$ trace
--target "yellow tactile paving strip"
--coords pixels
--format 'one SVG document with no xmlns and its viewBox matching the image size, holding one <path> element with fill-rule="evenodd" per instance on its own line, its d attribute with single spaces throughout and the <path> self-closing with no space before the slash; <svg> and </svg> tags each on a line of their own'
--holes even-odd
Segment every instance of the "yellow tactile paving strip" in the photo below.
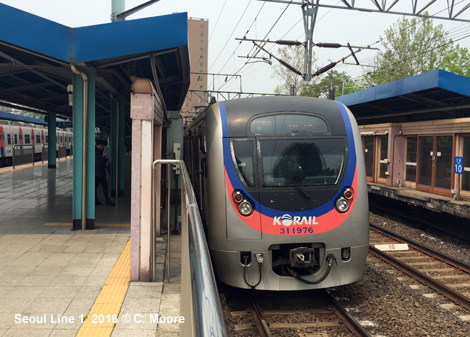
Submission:
<svg viewBox="0 0 470 337">
<path fill-rule="evenodd" d="M 130 227 L 130 224 L 121 224 L 103 223 L 97 223 L 96 222 L 95 227 Z M 71 223 L 62 223 L 48 222 L 50 223 L 45 223 L 44 226 L 58 226 L 71 227 L 74 225 Z"/>
<path fill-rule="evenodd" d="M 88 337 L 95 336 L 99 337 L 110 336 L 113 330 L 115 324 L 112 318 L 117 318 L 128 289 L 130 278 L 130 240 L 115 265 L 94 303 L 76 336 L 79 337 Z M 103 323 L 94 323 L 98 318 L 103 318 Z"/>
</svg>

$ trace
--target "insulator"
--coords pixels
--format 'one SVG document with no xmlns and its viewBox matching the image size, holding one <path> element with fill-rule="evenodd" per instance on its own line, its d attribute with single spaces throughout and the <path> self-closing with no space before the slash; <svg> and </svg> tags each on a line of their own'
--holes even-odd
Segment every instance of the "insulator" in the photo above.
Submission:
<svg viewBox="0 0 470 337">
<path fill-rule="evenodd" d="M 286 40 L 277 40 L 276 43 L 280 45 L 302 45 L 302 43 L 298 41 Z"/>
<path fill-rule="evenodd" d="M 280 59 L 279 58 L 279 62 L 286 67 L 297 74 L 301 76 L 303 76 L 303 74 L 292 66 L 290 65 L 286 62 Z"/>
<path fill-rule="evenodd" d="M 331 48 L 340 48 L 341 46 L 341 44 L 337 43 L 317 43 L 314 45 L 318 47 Z"/>
<path fill-rule="evenodd" d="M 316 71 L 313 75 L 314 76 L 318 76 L 323 73 L 327 71 L 336 66 L 336 63 L 334 62 Z"/>
</svg>

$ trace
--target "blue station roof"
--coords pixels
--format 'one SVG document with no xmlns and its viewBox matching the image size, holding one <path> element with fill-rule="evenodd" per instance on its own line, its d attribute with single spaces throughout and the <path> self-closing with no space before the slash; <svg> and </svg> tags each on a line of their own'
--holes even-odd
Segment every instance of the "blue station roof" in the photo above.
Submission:
<svg viewBox="0 0 470 337">
<path fill-rule="evenodd" d="M 470 78 L 458 75 L 442 70 L 436 70 L 363 90 L 336 98 L 350 109 L 355 116 L 359 124 L 393 123 L 458 118 L 470 116 Z"/>
<path fill-rule="evenodd" d="M 187 14 L 183 13 L 76 28 L 68 27 L 14 8 L 0 3 L 0 100 L 22 105 L 46 111 L 51 111 L 64 116 L 71 116 L 72 111 L 68 104 L 67 86 L 72 81 L 71 63 L 96 69 L 96 102 L 97 122 L 109 119 L 110 101 L 111 94 L 122 94 L 129 100 L 132 77 L 143 77 L 152 79 L 155 72 L 168 110 L 179 110 L 184 100 L 189 84 L 190 73 L 187 28 Z"/>
<path fill-rule="evenodd" d="M 31 117 L 20 115 L 10 113 L 2 111 L 0 111 L 0 120 L 4 120 L 17 121 L 30 123 L 44 125 L 48 125 L 46 124 L 48 123 L 43 120 Z"/>
</svg>

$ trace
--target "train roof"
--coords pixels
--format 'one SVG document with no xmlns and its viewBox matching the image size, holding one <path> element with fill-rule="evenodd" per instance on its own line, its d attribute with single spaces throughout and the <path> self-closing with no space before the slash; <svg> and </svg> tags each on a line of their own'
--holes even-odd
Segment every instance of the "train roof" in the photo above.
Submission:
<svg viewBox="0 0 470 337">
<path fill-rule="evenodd" d="M 296 96 L 270 96 L 268 97 L 257 97 L 227 101 L 220 103 L 225 107 L 228 127 L 228 132 L 231 137 L 241 137 L 246 136 L 250 133 L 248 130 L 250 121 L 255 116 L 259 116 L 264 114 L 303 113 L 319 116 L 325 120 L 330 127 L 329 133 L 337 135 L 341 135 L 345 134 L 345 130 L 343 116 L 340 110 L 337 102 L 331 100 L 308 97 Z"/>
</svg>

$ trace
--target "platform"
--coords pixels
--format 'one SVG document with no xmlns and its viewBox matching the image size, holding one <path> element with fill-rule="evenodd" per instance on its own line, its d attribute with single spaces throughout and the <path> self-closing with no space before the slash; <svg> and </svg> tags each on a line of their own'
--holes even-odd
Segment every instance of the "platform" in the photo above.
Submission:
<svg viewBox="0 0 470 337">
<path fill-rule="evenodd" d="M 159 283 L 129 283 L 130 198 L 126 197 L 115 200 L 116 206 L 96 206 L 96 230 L 72 231 L 72 160 L 58 162 L 56 170 L 40 164 L 33 167 L 21 167 L 14 171 L 3 167 L 0 173 L 0 336 L 143 336 L 161 336 L 179 336 L 179 324 L 158 323 L 156 317 L 178 316 L 180 306 L 180 236 L 172 236 L 171 271 L 171 283 L 164 283 L 164 263 L 163 258 L 166 245 L 164 238 L 159 238 L 157 247 L 158 263 L 157 274 Z"/>
<path fill-rule="evenodd" d="M 453 198 L 435 194 L 420 191 L 410 188 L 402 188 L 389 186 L 384 184 L 372 183 L 368 183 L 368 192 L 372 195 L 378 195 L 400 201 L 417 205 L 436 212 L 448 213 L 463 218 L 470 218 L 470 200 L 454 200 Z"/>
</svg>

